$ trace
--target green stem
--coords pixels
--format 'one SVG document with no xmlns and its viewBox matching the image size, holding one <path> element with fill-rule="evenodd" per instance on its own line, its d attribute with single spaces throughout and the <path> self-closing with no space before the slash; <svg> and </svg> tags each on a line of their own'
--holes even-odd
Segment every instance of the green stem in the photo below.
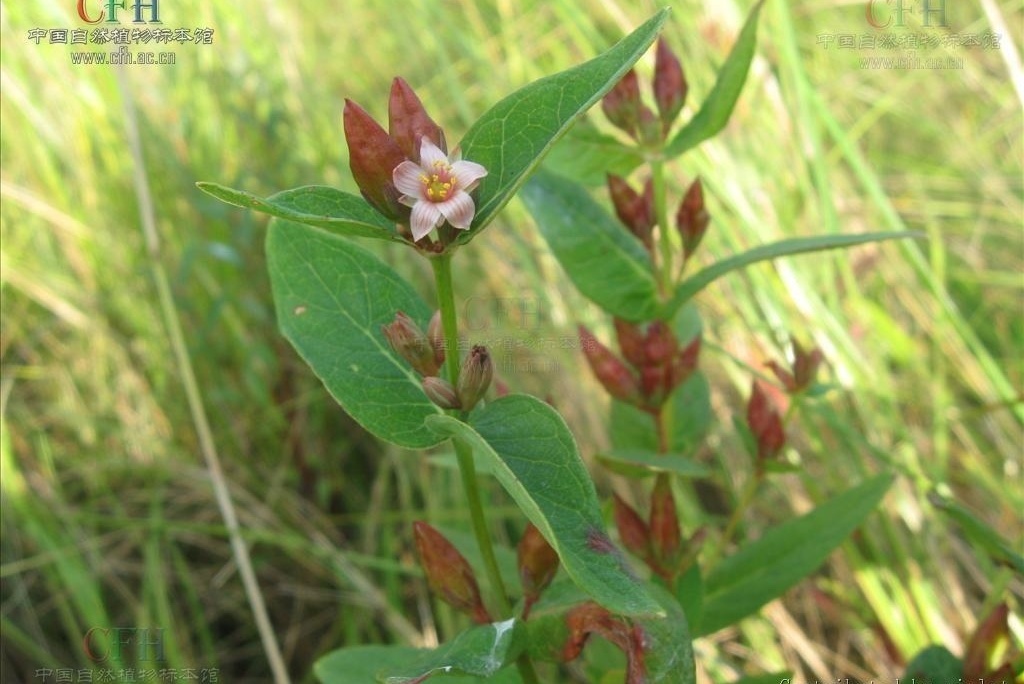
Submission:
<svg viewBox="0 0 1024 684">
<path fill-rule="evenodd" d="M 738 502 L 727 524 L 713 555 L 707 561 L 705 573 L 709 573 L 720 559 L 739 524 L 753 500 L 757 490 L 764 476 L 764 472 L 760 468 L 747 480 Z"/>
<path fill-rule="evenodd" d="M 504 617 L 512 614 L 512 607 L 498 566 L 483 507 L 471 448 L 457 440 L 453 440 L 462 483 L 470 514 L 472 527 L 499 610 Z M 433 268 L 445 339 L 446 367 L 448 379 L 452 386 L 457 386 L 460 369 L 460 362 L 458 346 L 458 327 L 451 273 L 451 254 L 444 254 L 431 260 Z M 517 659 L 517 668 L 524 684 L 539 684 L 538 679 L 529 657 L 524 654 Z M 459 420 L 465 420 L 464 412 L 458 411 Z"/>
<path fill-rule="evenodd" d="M 667 297 L 673 290 L 673 250 L 671 234 L 671 227 L 668 220 L 668 212 L 665 173 L 665 163 L 659 156 L 650 160 L 651 171 L 652 175 L 653 198 L 657 222 L 659 229 L 660 269 L 657 269 L 661 293 Z"/>
</svg>

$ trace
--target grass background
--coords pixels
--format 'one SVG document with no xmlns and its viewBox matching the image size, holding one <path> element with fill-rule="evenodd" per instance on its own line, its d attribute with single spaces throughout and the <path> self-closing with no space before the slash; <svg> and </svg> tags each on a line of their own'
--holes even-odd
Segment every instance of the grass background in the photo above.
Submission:
<svg viewBox="0 0 1024 684">
<path fill-rule="evenodd" d="M 263 193 L 316 182 L 353 191 L 339 117 L 345 96 L 383 116 L 389 79 L 401 73 L 456 141 L 479 113 L 513 89 L 597 54 L 654 12 L 659 4 L 619 0 L 310 2 L 160 3 L 165 27 L 214 28 L 213 45 L 175 45 L 176 65 L 127 67 L 122 83 L 111 66 L 71 65 L 69 46 L 28 41 L 28 29 L 80 27 L 73 2 L 0 3 L 2 299 L 0 407 L 2 484 L 2 671 L 6 681 L 32 681 L 38 668 L 87 668 L 81 639 L 92 626 L 163 627 L 168 668 L 218 667 L 225 682 L 268 681 L 269 670 L 231 554 L 160 307 L 154 265 L 166 272 L 212 431 L 285 661 L 294 681 L 310 681 L 314 658 L 340 645 L 390 641 L 432 644 L 459 624 L 457 617 L 431 607 L 411 552 L 410 522 L 422 517 L 455 530 L 466 527 L 456 477 L 415 455 L 378 444 L 340 411 L 276 331 L 262 251 L 264 217 L 221 205 L 195 190 L 194 181 L 210 180 Z M 1001 49 L 945 46 L 908 54 L 962 59 L 959 69 L 862 68 L 862 58 L 891 53 L 824 46 L 821 35 L 872 34 L 862 3 L 769 1 L 762 15 L 758 54 L 728 130 L 670 167 L 676 189 L 700 173 L 713 217 L 704 260 L 789 235 L 881 229 L 919 229 L 928 239 L 780 261 L 725 279 L 700 296 L 717 420 L 705 457 L 717 467 L 710 489 L 727 509 L 748 467 L 731 428 L 754 369 L 782 356 L 790 333 L 821 346 L 835 390 L 803 415 L 789 435 L 803 471 L 774 480 L 747 518 L 751 535 L 881 469 L 901 474 L 882 509 L 819 575 L 752 619 L 697 644 L 702 681 L 729 681 L 743 674 L 793 669 L 800 679 L 895 678 L 906 659 L 931 642 L 960 653 L 979 616 L 1000 600 L 1011 601 L 1014 636 L 1020 641 L 1022 584 L 926 499 L 933 488 L 954 498 L 1021 549 L 1023 255 L 1021 7 L 1015 2 L 947 2 L 949 29 L 923 28 L 918 14 L 881 33 L 1001 34 Z M 571 423 L 587 458 L 606 441 L 600 393 L 572 350 L 556 349 L 580 321 L 605 332 L 608 323 L 573 291 L 521 207 L 514 203 L 487 235 L 462 253 L 457 295 L 477 334 L 496 340 L 555 340 L 547 350 L 498 349 L 503 378 L 515 389 L 550 397 Z M 708 91 L 750 3 L 679 1 L 664 34 L 681 56 L 691 85 L 689 114 Z M 151 258 L 143 238 L 124 104 L 127 93 L 135 104 L 161 248 Z M 374 245 L 398 270 L 426 287 L 430 273 L 404 250 Z M 512 506 L 494 490 L 492 515 L 500 534 L 520 524 Z M 715 515 L 693 501 L 685 507 L 688 528 Z M 595 469 L 600 490 L 640 493 Z M 638 68 L 650 74 L 652 54 Z"/>
</svg>

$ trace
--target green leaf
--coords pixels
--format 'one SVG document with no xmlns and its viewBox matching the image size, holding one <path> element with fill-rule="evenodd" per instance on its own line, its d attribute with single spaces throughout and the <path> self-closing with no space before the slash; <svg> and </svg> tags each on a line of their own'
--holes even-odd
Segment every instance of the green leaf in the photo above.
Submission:
<svg viewBox="0 0 1024 684">
<path fill-rule="evenodd" d="M 892 231 L 871 233 L 836 235 L 826 235 L 792 238 L 760 246 L 718 261 L 680 283 L 668 308 L 668 314 L 672 313 L 715 280 L 731 272 L 759 262 L 802 253 L 852 247 L 857 245 L 888 240 L 920 237 L 921 234 L 910 231 Z"/>
<path fill-rule="evenodd" d="M 627 146 L 615 138 L 599 131 L 586 119 L 581 119 L 554 147 L 543 162 L 543 167 L 551 172 L 576 181 L 590 187 L 605 186 L 607 173 L 625 177 L 643 162 L 643 154 L 636 148 Z"/>
<path fill-rule="evenodd" d="M 920 684 L 945 684 L 953 682 L 963 682 L 963 663 L 947 649 L 940 645 L 933 645 L 925 648 L 917 654 L 907 666 L 904 680 Z"/>
<path fill-rule="evenodd" d="M 703 613 L 704 582 L 702 573 L 698 563 L 693 563 L 677 582 L 676 591 L 676 597 L 685 614 L 690 625 L 698 625 L 701 621 Z"/>
<path fill-rule="evenodd" d="M 709 468 L 687 456 L 676 454 L 664 454 L 649 450 L 639 449 L 618 449 L 596 455 L 597 459 L 609 470 L 628 477 L 639 478 L 666 472 L 685 477 L 706 477 L 710 475 Z"/>
<path fill-rule="evenodd" d="M 598 602 L 613 612 L 624 615 L 655 614 L 661 610 L 629 570 L 625 560 L 606 534 L 593 484 L 580 457 L 573 437 L 559 414 L 544 402 L 525 395 L 508 395 L 472 412 L 469 425 L 447 415 L 431 417 L 426 423 L 440 434 L 460 440 L 491 461 L 493 474 L 557 552 L 566 574 Z"/>
<path fill-rule="evenodd" d="M 262 212 L 275 217 L 318 227 L 339 235 L 354 237 L 364 237 L 397 241 L 402 241 L 391 223 L 361 198 L 326 186 L 306 186 L 284 191 L 263 199 L 251 193 L 230 188 L 212 182 L 199 182 L 196 186 L 204 192 L 229 204 Z"/>
<path fill-rule="evenodd" d="M 520 187 L 559 138 L 625 74 L 653 42 L 668 14 L 668 9 L 661 11 L 606 52 L 581 65 L 531 83 L 503 99 L 486 112 L 468 131 L 460 144 L 465 159 L 482 164 L 489 171 L 476 190 L 476 213 L 471 230 L 460 234 L 459 243 L 469 242 L 489 223 Z"/>
<path fill-rule="evenodd" d="M 689 625 L 680 605 L 671 594 L 660 587 L 652 586 L 653 594 L 666 612 L 666 618 L 636 621 L 644 633 L 645 650 L 644 661 L 647 672 L 647 682 L 661 684 L 692 684 L 696 681 L 695 664 Z"/>
<path fill-rule="evenodd" d="M 425 329 L 432 312 L 407 282 L 370 252 L 349 241 L 300 224 L 272 220 L 266 243 L 267 257 L 279 326 L 283 333 L 339 403 L 362 426 L 381 439 L 409 448 L 427 448 L 442 441 L 423 424 L 426 417 L 442 413 L 421 390 L 420 379 L 410 366 L 393 351 L 381 332 L 381 326 L 392 321 L 397 310 L 404 311 Z"/>
<path fill-rule="evenodd" d="M 586 189 L 574 182 L 541 170 L 524 186 L 521 196 L 553 253 L 579 291 L 610 314 L 631 321 L 645 321 L 655 318 L 660 306 L 657 296 L 657 286 L 650 258 L 641 243 L 592 199 Z"/>
<path fill-rule="evenodd" d="M 705 375 L 697 370 L 669 397 L 663 417 L 669 437 L 669 452 L 689 457 L 702 443 L 712 421 L 712 410 L 710 402 L 710 388 Z M 624 402 L 613 401 L 611 406 L 610 423 L 611 438 L 615 450 L 628 452 L 634 450 L 657 452 L 659 448 L 657 434 L 654 428 L 654 419 L 650 414 Z"/>
<path fill-rule="evenodd" d="M 712 570 L 706 578 L 702 622 L 694 629 L 698 635 L 711 634 L 753 613 L 766 603 L 782 594 L 820 566 L 831 552 L 861 523 L 880 501 L 892 482 L 892 476 L 883 473 L 829 500 L 808 513 L 769 530 L 757 540 L 743 547 Z"/>
<path fill-rule="evenodd" d="M 314 673 L 321 684 L 363 684 L 378 681 L 377 676 L 383 666 L 398 667 L 405 667 L 430 653 L 429 651 L 402 646 L 361 646 L 334 650 L 321 658 L 314 664 Z M 508 669 L 497 672 L 494 676 L 488 678 L 453 675 L 439 675 L 430 678 L 431 684 L 521 684 L 521 680 L 515 670 Z"/>
<path fill-rule="evenodd" d="M 741 31 L 734 46 L 719 72 L 715 85 L 698 112 L 675 136 L 666 148 L 666 156 L 675 157 L 696 146 L 720 132 L 729 120 L 746 79 L 756 46 L 756 37 L 759 14 L 763 4 L 762 0 L 754 6 Z"/>
<path fill-rule="evenodd" d="M 389 665 L 377 678 L 385 684 L 414 684 L 437 674 L 458 674 L 490 677 L 515 660 L 521 652 L 524 640 L 516 637 L 516 632 L 522 630 L 521 623 L 513 618 L 505 621 L 474 627 L 460 634 L 453 640 L 421 655 L 411 663 L 399 665 Z"/>
<path fill-rule="evenodd" d="M 929 501 L 947 517 L 959 526 L 967 538 L 981 547 L 997 561 L 1010 567 L 1020 574 L 1024 574 L 1024 557 L 1015 551 L 1013 545 L 988 524 L 979 518 L 971 511 L 957 502 L 945 497 L 936 491 L 931 491 L 928 496 Z"/>
</svg>

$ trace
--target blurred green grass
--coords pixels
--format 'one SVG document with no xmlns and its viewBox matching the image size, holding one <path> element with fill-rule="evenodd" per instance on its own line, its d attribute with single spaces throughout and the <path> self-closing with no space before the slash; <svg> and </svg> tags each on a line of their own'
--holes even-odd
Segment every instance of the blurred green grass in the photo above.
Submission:
<svg viewBox="0 0 1024 684">
<path fill-rule="evenodd" d="M 820 678 L 898 674 L 899 659 L 936 640 L 959 652 L 980 608 L 1009 595 L 1020 609 L 1021 586 L 926 501 L 933 486 L 950 493 L 1020 549 L 1024 490 L 1021 486 L 1024 211 L 1022 105 L 999 50 L 943 47 L 936 53 L 964 58 L 962 70 L 861 69 L 862 51 L 824 48 L 818 35 L 870 33 L 861 4 L 774 2 L 764 11 L 757 60 L 728 130 L 672 167 L 677 186 L 701 173 L 713 218 L 705 259 L 793 234 L 903 228 L 924 231 L 929 240 L 777 262 L 726 280 L 701 296 L 718 417 L 706 456 L 719 466 L 715 485 L 728 497 L 742 485 L 746 465 L 729 427 L 754 368 L 780 355 L 791 332 L 824 348 L 837 389 L 802 418 L 792 437 L 804 473 L 779 479 L 758 506 L 755 530 L 884 467 L 904 474 L 883 509 L 819 578 L 740 627 L 699 645 L 704 676 L 719 682 L 739 672 L 790 668 Z M 378 444 L 343 415 L 276 332 L 262 253 L 263 217 L 221 205 L 195 190 L 195 180 L 212 180 L 262 193 L 319 182 L 352 191 L 339 119 L 346 96 L 382 117 L 390 78 L 403 74 L 455 141 L 481 111 L 516 87 L 595 55 L 656 10 L 658 3 L 603 0 L 539 2 L 414 0 L 401 6 L 365 1 L 344 3 L 160 4 L 165 26 L 213 27 L 214 44 L 176 46 L 177 64 L 125 70 L 139 113 L 145 160 L 177 310 L 282 651 L 296 681 L 309 681 L 314 657 L 345 643 L 444 638 L 458 618 L 430 606 L 410 553 L 409 522 L 421 518 L 463 527 L 456 478 L 414 456 Z M 69 47 L 28 41 L 29 28 L 77 28 L 74 3 L 2 3 L 0 177 L 2 554 L 2 675 L 29 682 L 38 667 L 89 667 L 80 640 L 91 626 L 165 626 L 169 667 L 219 667 L 229 681 L 267 681 L 269 673 L 216 509 L 156 297 L 139 222 L 120 91 L 112 68 L 70 64 Z M 573 425 L 587 457 L 606 440 L 598 389 L 570 350 L 557 349 L 579 322 L 607 331 L 607 321 L 574 293 L 518 204 L 464 253 L 458 293 L 479 334 L 497 342 L 510 386 L 551 398 Z M 690 111 L 707 92 L 750 3 L 676 2 L 666 37 L 681 55 L 691 84 Z M 981 3 L 947 3 L 952 31 L 981 34 L 993 21 Z M 403 273 L 426 288 L 430 274 L 401 248 L 373 246 Z M 1006 43 L 1020 47 L 1024 9 L 1001 1 Z M 507 535 L 519 518 L 496 491 L 495 528 Z M 504 341 L 552 340 L 551 349 L 529 351 Z M 595 470 L 602 489 L 625 486 Z M 707 517 L 692 503 L 687 523 Z"/>
</svg>

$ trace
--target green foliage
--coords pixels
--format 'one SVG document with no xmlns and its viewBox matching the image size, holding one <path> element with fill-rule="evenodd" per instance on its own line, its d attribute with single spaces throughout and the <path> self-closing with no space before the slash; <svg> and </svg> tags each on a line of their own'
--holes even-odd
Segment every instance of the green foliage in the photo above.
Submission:
<svg viewBox="0 0 1024 684">
<path fill-rule="evenodd" d="M 384 217 L 373 209 L 361 198 L 329 187 L 309 186 L 284 191 L 262 199 L 250 193 L 225 187 L 216 183 L 200 182 L 197 187 L 208 194 L 227 203 L 244 208 L 250 208 L 275 217 L 322 228 L 338 235 L 400 241 L 393 225 Z"/>
<path fill-rule="evenodd" d="M 702 442 L 712 423 L 712 409 L 710 401 L 710 388 L 706 376 L 698 370 L 673 392 L 667 402 L 667 409 L 663 412 L 669 452 L 691 458 L 694 451 Z M 659 448 L 657 433 L 651 429 L 651 415 L 621 401 L 613 401 L 610 413 L 610 433 L 615 449 L 628 451 L 638 449 L 648 452 L 657 452 Z"/>
<path fill-rule="evenodd" d="M 711 571 L 705 579 L 701 622 L 694 628 L 697 634 L 711 634 L 753 613 L 766 603 L 779 596 L 815 570 L 827 557 L 876 507 L 891 484 L 891 476 L 879 475 L 830 499 L 807 514 L 781 524 L 765 532 L 759 539 L 746 545 Z"/>
<path fill-rule="evenodd" d="M 666 149 L 666 154 L 671 157 L 675 157 L 691 149 L 720 132 L 729 120 L 746 80 L 750 65 L 755 55 L 758 20 L 765 0 L 759 0 L 752 9 L 727 59 L 719 70 L 715 85 L 697 113 L 671 140 Z"/>
<path fill-rule="evenodd" d="M 432 653 L 425 650 L 399 646 L 360 646 L 335 650 L 318 660 L 313 668 L 321 684 L 367 684 L 371 682 L 390 681 L 378 677 L 385 668 L 389 671 L 407 667 L 426 658 L 432 657 Z M 487 682 L 489 684 L 520 684 L 521 680 L 514 670 L 507 669 L 495 673 L 493 676 L 475 677 L 462 674 L 438 674 L 430 677 L 431 684 Z"/>
<path fill-rule="evenodd" d="M 915 655 L 906 668 L 904 677 L 916 683 L 925 684 L 943 684 L 947 682 L 960 682 L 964 675 L 962 662 L 947 649 L 942 646 L 934 645 L 927 647 Z"/>
<path fill-rule="evenodd" d="M 717 261 L 681 282 L 667 308 L 667 315 L 672 316 L 676 310 L 709 285 L 721 277 L 756 263 L 799 254 L 851 247 L 858 245 L 884 241 L 920 237 L 916 232 L 878 232 L 871 233 L 844 235 L 821 235 L 788 239 L 773 243 L 759 246 Z"/>
<path fill-rule="evenodd" d="M 607 312 L 630 321 L 650 320 L 658 310 L 657 289 L 650 258 L 639 241 L 630 235 L 578 184 L 542 170 L 525 186 L 521 196 L 553 253 L 580 292 Z"/>
<path fill-rule="evenodd" d="M 523 639 L 516 639 L 516 632 L 522 628 L 516 619 L 510 618 L 503 622 L 474 627 L 456 636 L 451 642 L 423 655 L 407 665 L 388 665 L 377 678 L 385 684 L 412 684 L 435 674 L 463 674 L 488 678 L 515 660 L 522 648 Z"/>
<path fill-rule="evenodd" d="M 432 417 L 427 423 L 441 434 L 463 441 L 491 462 L 492 473 L 557 552 L 568 575 L 595 600 L 614 612 L 626 615 L 640 615 L 662 612 L 630 573 L 621 554 L 605 533 L 593 484 L 579 456 L 575 441 L 561 417 L 549 406 L 535 398 L 523 395 L 511 395 L 492 402 L 472 414 L 468 424 L 447 416 Z"/>
<path fill-rule="evenodd" d="M 513 93 L 493 106 L 468 130 L 460 145 L 465 158 L 481 164 L 490 172 L 477 189 L 477 210 L 473 228 L 459 240 L 466 243 L 488 224 L 521 186 L 555 142 L 620 79 L 651 45 L 668 15 L 668 10 L 662 10 L 605 53 L 583 64 L 555 75 L 543 78 Z"/>
<path fill-rule="evenodd" d="M 424 425 L 425 418 L 442 412 L 424 394 L 415 371 L 390 348 L 380 328 L 393 320 L 396 311 L 403 311 L 425 328 L 432 311 L 405 280 L 368 251 L 341 238 L 294 223 L 274 221 L 267 236 L 268 267 L 270 271 L 278 320 L 282 331 L 346 411 L 370 432 L 385 440 L 410 448 L 425 448 L 442 441 Z"/>
<path fill-rule="evenodd" d="M 665 472 L 684 477 L 707 477 L 712 473 L 707 466 L 687 456 L 670 453 L 662 453 L 655 450 L 635 449 L 615 449 L 597 454 L 598 460 L 610 470 L 624 476 L 638 478 Z"/>
</svg>

